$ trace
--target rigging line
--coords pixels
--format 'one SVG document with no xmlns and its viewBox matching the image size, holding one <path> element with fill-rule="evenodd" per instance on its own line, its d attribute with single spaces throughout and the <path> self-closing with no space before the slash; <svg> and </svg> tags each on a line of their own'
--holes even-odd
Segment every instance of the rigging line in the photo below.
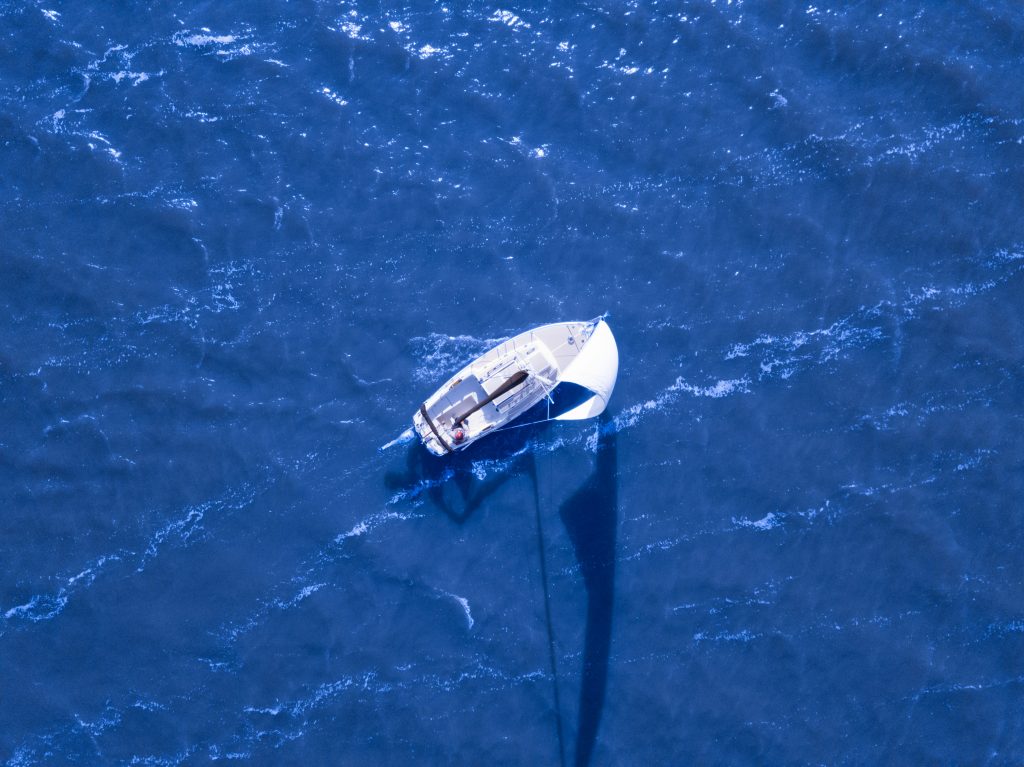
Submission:
<svg viewBox="0 0 1024 767">
<path fill-rule="evenodd" d="M 503 426 L 496 429 L 491 433 L 495 433 L 505 430 L 511 430 L 555 420 L 550 417 L 550 407 L 552 403 L 552 398 L 551 394 L 560 382 L 556 381 L 549 389 L 545 384 L 546 379 L 544 379 L 533 370 L 532 366 L 527 363 L 526 367 L 534 376 L 539 382 L 547 400 L 547 413 L 548 417 L 540 420 L 514 426 L 510 425 Z M 565 341 L 556 348 L 548 350 L 553 354 L 565 346 L 569 345 L 569 341 Z M 588 324 L 594 324 L 605 317 L 608 313 L 592 320 Z M 575 341 L 574 337 L 570 336 Z"/>
<path fill-rule="evenodd" d="M 507 425 L 494 430 L 492 433 L 496 433 L 505 430 L 511 430 L 544 423 L 556 419 L 548 417 L 544 419 L 523 424 L 511 425 Z M 549 411 L 550 409 L 550 402 L 549 404 Z"/>
<path fill-rule="evenodd" d="M 554 354 L 563 348 L 568 345 L 577 345 L 575 336 L 570 333 L 571 341 L 567 339 L 557 346 L 553 348 L 549 348 L 549 351 Z M 584 325 L 595 327 L 597 323 L 608 316 L 607 312 L 587 322 L 581 323 Z M 518 355 L 518 349 L 514 342 L 515 337 L 510 337 L 501 343 L 496 349 L 506 345 L 512 340 L 513 346 L 512 354 Z M 496 359 L 506 356 L 505 354 L 498 354 Z M 470 365 L 476 360 L 470 360 L 466 365 Z M 534 340 L 534 334 L 531 334 L 531 340 Z"/>
<path fill-rule="evenodd" d="M 538 548 L 543 589 L 545 615 L 548 637 L 549 656 L 552 674 L 557 734 L 559 750 L 559 763 L 561 767 L 565 767 L 565 754 L 562 715 L 561 711 L 555 643 L 551 614 L 545 548 L 537 473 L 536 457 L 531 454 L 531 460 L 533 464 L 533 483 L 538 541 Z"/>
<path fill-rule="evenodd" d="M 539 383 L 544 392 L 544 393 L 550 404 L 551 396 L 551 392 L 559 385 L 557 380 L 553 382 L 542 376 L 536 372 L 528 360 L 524 360 L 523 363 L 529 372 Z M 552 384 L 550 388 L 545 384 Z"/>
</svg>

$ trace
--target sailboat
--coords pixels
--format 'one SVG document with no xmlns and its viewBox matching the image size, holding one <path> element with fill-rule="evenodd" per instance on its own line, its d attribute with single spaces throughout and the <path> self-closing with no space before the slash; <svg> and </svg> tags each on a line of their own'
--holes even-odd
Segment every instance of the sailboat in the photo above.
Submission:
<svg viewBox="0 0 1024 767">
<path fill-rule="evenodd" d="M 543 325 L 510 338 L 468 364 L 454 375 L 423 403 L 413 417 L 413 431 L 431 453 L 441 456 L 463 450 L 478 440 L 511 424 L 536 405 L 548 400 L 547 420 L 580 420 L 595 417 L 604 411 L 614 388 L 618 370 L 618 349 L 611 330 L 603 317 L 586 322 L 565 322 Z M 570 388 L 574 395 L 569 402 L 555 394 Z"/>
</svg>

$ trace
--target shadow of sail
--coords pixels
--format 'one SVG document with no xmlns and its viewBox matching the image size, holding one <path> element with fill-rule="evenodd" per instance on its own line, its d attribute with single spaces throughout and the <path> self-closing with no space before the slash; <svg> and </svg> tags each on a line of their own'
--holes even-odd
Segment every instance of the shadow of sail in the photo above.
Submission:
<svg viewBox="0 0 1024 767">
<path fill-rule="evenodd" d="M 582 485 L 559 506 L 559 515 L 570 539 L 586 591 L 586 620 L 574 765 L 584 767 L 592 760 L 605 699 L 612 627 L 618 506 L 617 436 L 606 414 L 599 421 L 596 457 L 591 472 Z M 437 459 L 416 443 L 408 447 L 405 471 L 385 474 L 386 486 L 409 497 L 421 494 L 456 523 L 462 524 L 508 481 L 525 475 L 532 483 L 537 526 L 539 559 L 553 688 L 553 704 L 560 763 L 565 763 L 562 708 L 559 699 L 559 673 L 551 613 L 558 610 L 551 605 L 542 521 L 543 507 L 537 473 L 537 459 L 531 444 L 550 424 L 542 423 L 495 436 L 487 444 L 475 445 L 468 451 Z M 473 470 L 475 462 L 503 464 L 491 475 L 481 479 Z"/>
<path fill-rule="evenodd" d="M 605 417 L 601 418 L 595 468 L 582 487 L 560 506 L 560 515 L 573 545 L 587 594 L 587 611 L 575 754 L 575 767 L 584 767 L 589 764 L 592 757 L 605 699 L 612 627 L 618 506 L 617 436 Z"/>
</svg>

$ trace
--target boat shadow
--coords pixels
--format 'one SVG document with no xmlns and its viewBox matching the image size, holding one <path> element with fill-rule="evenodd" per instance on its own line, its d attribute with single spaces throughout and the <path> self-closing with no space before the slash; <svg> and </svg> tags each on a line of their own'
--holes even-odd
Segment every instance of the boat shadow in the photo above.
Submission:
<svg viewBox="0 0 1024 767">
<path fill-rule="evenodd" d="M 527 474 L 536 484 L 536 470 L 530 443 L 537 440 L 550 427 L 550 423 L 537 423 L 495 434 L 482 442 L 448 456 L 438 457 L 431 454 L 416 441 L 407 447 L 405 472 L 385 472 L 384 482 L 389 491 L 403 493 L 410 496 L 423 494 L 440 510 L 456 523 L 464 524 L 483 503 L 510 480 Z M 506 464 L 490 476 L 480 477 L 475 464 Z"/>
<path fill-rule="evenodd" d="M 606 415 L 598 424 L 598 442 L 592 470 L 584 482 L 559 506 L 559 516 L 569 536 L 586 592 L 586 618 L 574 757 L 576 767 L 587 767 L 592 758 L 605 701 L 614 609 L 615 554 L 618 522 L 618 474 L 617 435 Z M 391 491 L 425 495 L 435 506 L 456 523 L 462 524 L 509 480 L 526 475 L 533 484 L 535 509 L 538 521 L 538 542 L 546 602 L 551 601 L 541 531 L 542 503 L 535 452 L 529 448 L 531 441 L 537 442 L 550 423 L 543 423 L 512 430 L 454 455 L 441 458 L 432 456 L 419 443 L 408 446 L 405 471 L 385 474 L 385 482 Z M 478 477 L 474 472 L 474 464 L 491 461 L 507 463 L 492 476 Z M 558 670 L 554 670 L 560 761 L 564 764 L 560 705 L 557 701 Z M 548 641 L 554 643 L 553 627 L 548 615 Z"/>
</svg>

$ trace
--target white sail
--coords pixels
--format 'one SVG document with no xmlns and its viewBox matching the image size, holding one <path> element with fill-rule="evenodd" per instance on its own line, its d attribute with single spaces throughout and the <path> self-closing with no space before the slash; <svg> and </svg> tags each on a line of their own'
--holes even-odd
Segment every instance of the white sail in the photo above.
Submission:
<svg viewBox="0 0 1024 767">
<path fill-rule="evenodd" d="M 594 394 L 586 401 L 566 412 L 556 416 L 556 420 L 582 420 L 596 416 L 603 412 L 606 407 L 616 383 L 618 368 L 618 350 L 613 334 L 605 321 L 601 320 L 597 325 L 579 353 L 559 376 L 559 381 L 578 384 Z"/>
</svg>

